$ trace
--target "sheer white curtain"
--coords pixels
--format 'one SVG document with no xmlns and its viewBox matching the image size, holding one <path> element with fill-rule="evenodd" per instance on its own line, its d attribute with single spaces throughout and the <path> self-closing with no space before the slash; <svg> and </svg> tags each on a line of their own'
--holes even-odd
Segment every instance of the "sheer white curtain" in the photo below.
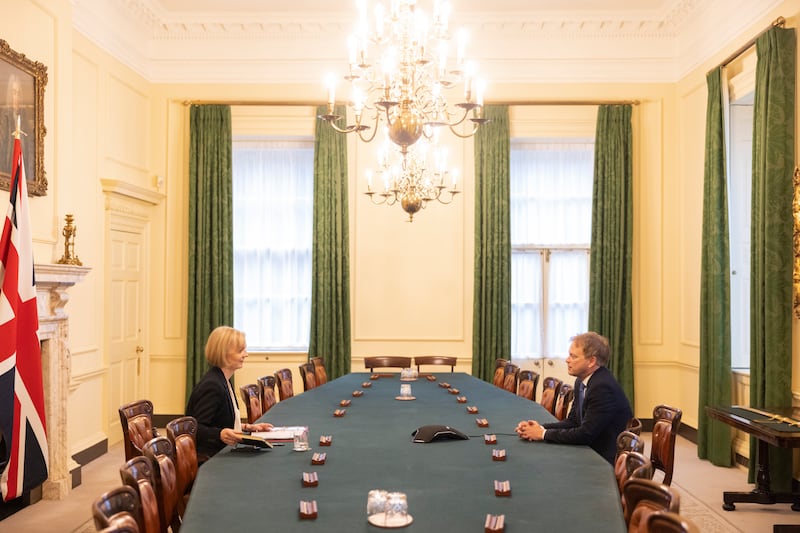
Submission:
<svg viewBox="0 0 800 533">
<path fill-rule="evenodd" d="M 583 140 L 552 141 L 512 140 L 510 164 L 512 271 L 512 354 L 513 358 L 566 357 L 571 336 L 586 329 L 588 322 L 588 301 L 589 247 L 590 243 L 594 144 Z"/>
<path fill-rule="evenodd" d="M 310 326 L 311 275 L 313 206 L 313 140 L 264 139 L 258 140 L 233 140 L 234 327 L 246 332 L 249 349 L 307 351 Z"/>
</svg>

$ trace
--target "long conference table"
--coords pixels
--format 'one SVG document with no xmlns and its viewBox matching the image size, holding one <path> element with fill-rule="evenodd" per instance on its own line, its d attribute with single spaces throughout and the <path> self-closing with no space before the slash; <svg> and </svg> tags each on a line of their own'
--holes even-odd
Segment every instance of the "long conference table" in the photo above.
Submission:
<svg viewBox="0 0 800 533">
<path fill-rule="evenodd" d="M 421 532 L 444 531 L 482 531 L 487 515 L 504 515 L 505 531 L 589 531 L 597 533 L 626 531 L 612 466 L 588 447 L 522 441 L 513 431 L 519 419 L 554 420 L 540 405 L 463 373 L 435 373 L 436 382 L 422 377 L 410 383 L 415 401 L 398 401 L 401 382 L 399 374 L 384 374 L 371 381 L 369 373 L 352 373 L 275 405 L 260 420 L 279 426 L 308 426 L 311 451 L 295 452 L 290 442 L 267 451 L 245 451 L 226 448 L 200 467 L 180 533 L 208 532 L 275 531 L 375 532 L 380 529 L 367 521 L 367 495 L 372 488 L 406 493 L 412 522 L 403 530 Z M 469 440 L 450 440 L 412 444 L 412 430 L 427 424 L 446 424 L 470 436 Z M 300 519 L 300 501 L 316 501 L 317 518 Z M 510 496 L 496 496 L 495 481 L 509 481 Z M 303 473 L 317 473 L 318 487 L 303 487 Z M 314 453 L 325 453 L 325 464 L 311 464 Z M 506 461 L 493 460 L 493 449 L 505 450 Z M 319 446 L 320 436 L 332 436 L 331 446 Z M 486 445 L 484 434 L 496 435 L 496 445 Z M 477 419 L 486 419 L 489 427 L 478 427 Z M 477 407 L 478 413 L 469 413 L 466 407 Z M 350 406 L 341 406 L 341 400 L 350 400 Z M 444 382 L 458 392 L 439 386 Z M 466 403 L 459 403 L 458 396 L 466 397 Z"/>
</svg>

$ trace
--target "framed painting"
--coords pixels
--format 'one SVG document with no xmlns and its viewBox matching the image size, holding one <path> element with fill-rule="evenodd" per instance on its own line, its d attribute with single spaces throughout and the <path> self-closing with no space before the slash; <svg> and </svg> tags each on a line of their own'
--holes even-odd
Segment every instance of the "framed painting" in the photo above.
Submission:
<svg viewBox="0 0 800 533">
<path fill-rule="evenodd" d="M 31 60 L 21 53 L 12 50 L 7 42 L 0 38 L 0 189 L 9 190 L 11 176 L 14 136 L 18 123 L 23 134 L 21 137 L 27 189 L 30 196 L 44 196 L 47 191 L 47 181 L 44 168 L 44 137 L 46 132 L 44 124 L 44 92 L 47 81 L 47 68 L 44 64 Z"/>
</svg>

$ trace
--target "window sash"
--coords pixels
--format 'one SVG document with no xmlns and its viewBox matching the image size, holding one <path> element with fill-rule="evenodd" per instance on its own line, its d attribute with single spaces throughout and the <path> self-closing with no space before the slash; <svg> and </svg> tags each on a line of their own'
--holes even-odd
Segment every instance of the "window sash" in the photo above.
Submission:
<svg viewBox="0 0 800 533">
<path fill-rule="evenodd" d="M 264 138 L 233 141 L 234 326 L 247 333 L 249 349 L 261 351 L 304 351 L 308 349 L 310 326 L 313 203 L 313 139 Z"/>
</svg>

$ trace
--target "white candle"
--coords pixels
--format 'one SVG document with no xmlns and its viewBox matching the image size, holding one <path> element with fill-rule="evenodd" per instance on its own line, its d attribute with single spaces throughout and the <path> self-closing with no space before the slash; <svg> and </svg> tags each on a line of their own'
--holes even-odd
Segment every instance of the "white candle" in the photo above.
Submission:
<svg viewBox="0 0 800 533">
<path fill-rule="evenodd" d="M 458 31 L 457 42 L 457 63 L 459 66 L 463 64 L 465 56 L 465 49 L 468 36 L 466 30 L 461 29 Z"/>
<path fill-rule="evenodd" d="M 334 106 L 335 102 L 335 86 L 336 84 L 334 76 L 331 74 L 329 74 L 326 79 L 327 80 L 328 94 L 328 102 L 329 106 Z"/>
<path fill-rule="evenodd" d="M 367 184 L 367 192 L 371 191 L 372 183 L 372 179 L 373 175 L 371 169 L 366 169 L 365 174 L 366 174 Z"/>
</svg>

